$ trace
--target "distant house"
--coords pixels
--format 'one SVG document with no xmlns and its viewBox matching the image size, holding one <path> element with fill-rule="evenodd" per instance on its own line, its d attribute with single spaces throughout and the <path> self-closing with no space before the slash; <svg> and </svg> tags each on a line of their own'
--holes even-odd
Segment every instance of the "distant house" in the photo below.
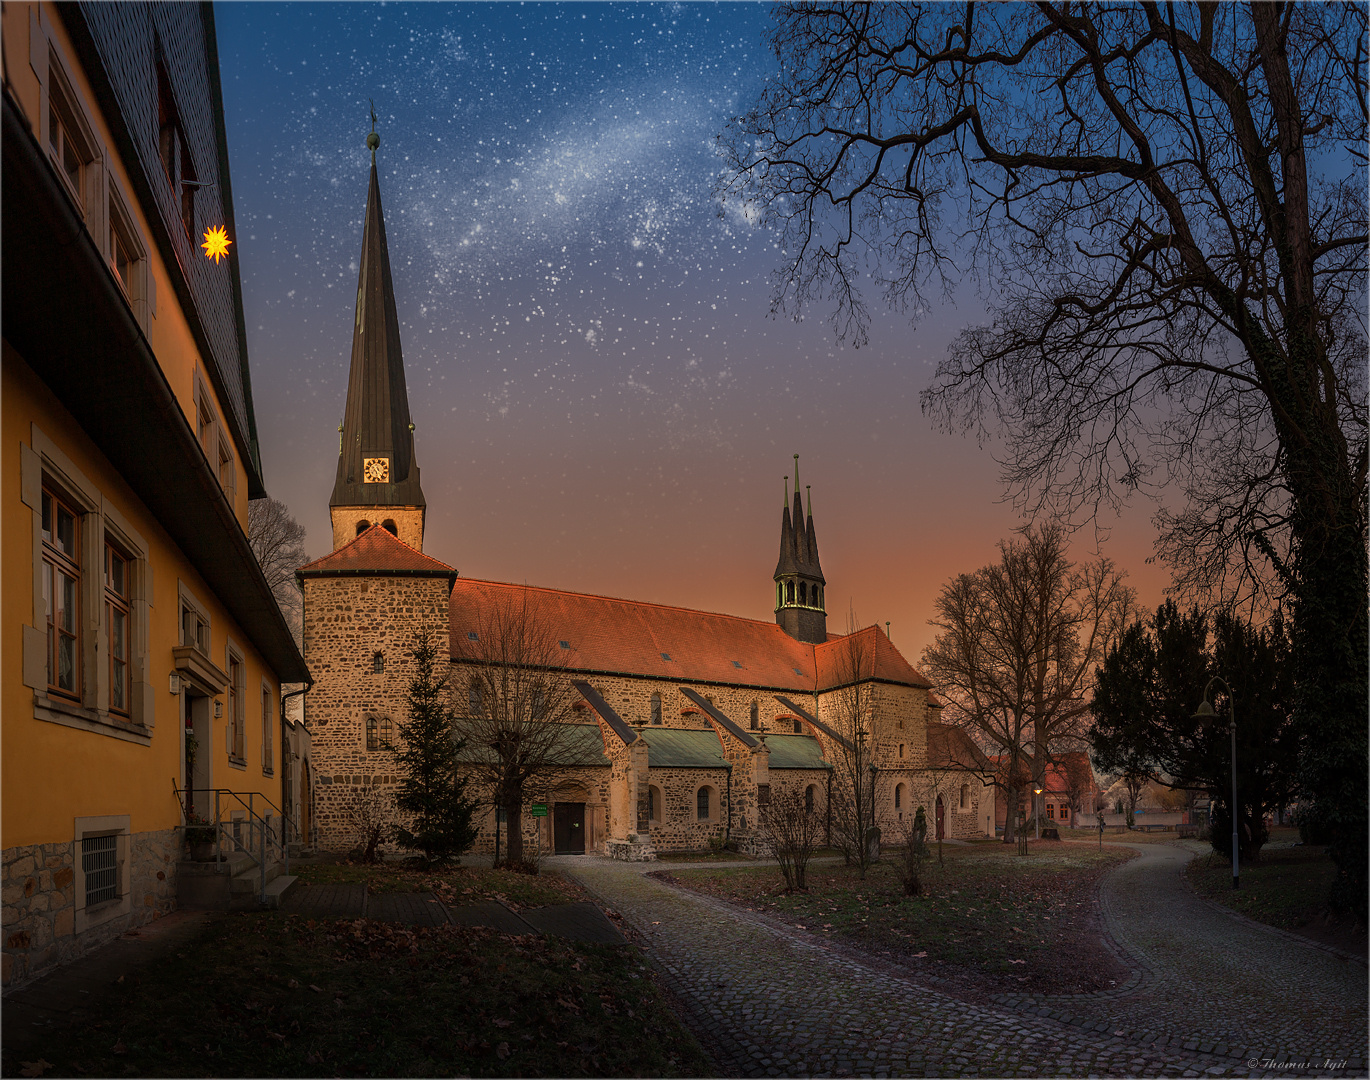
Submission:
<svg viewBox="0 0 1370 1080">
<path fill-rule="evenodd" d="M 1047 765 L 1042 799 L 1044 803 L 1043 821 L 1061 827 L 1088 826 L 1094 824 L 1094 805 L 1102 793 L 1095 778 L 1087 752 L 1074 751 L 1061 754 Z M 998 799 L 996 814 L 996 828 L 1002 830 L 1005 825 L 1007 810 L 1006 800 Z M 1079 810 L 1072 808 L 1072 777 L 1078 778 L 1075 806 Z M 1006 757 L 1001 755 L 993 758 L 1000 772 L 1006 767 Z M 1030 810 L 1031 800 L 1030 793 L 1024 804 Z"/>
</svg>

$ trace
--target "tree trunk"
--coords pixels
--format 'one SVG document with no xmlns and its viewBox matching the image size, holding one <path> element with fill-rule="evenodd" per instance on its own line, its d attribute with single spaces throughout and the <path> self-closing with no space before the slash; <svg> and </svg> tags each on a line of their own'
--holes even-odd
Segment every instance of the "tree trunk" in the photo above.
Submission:
<svg viewBox="0 0 1370 1080">
<path fill-rule="evenodd" d="M 507 836 L 507 848 L 506 865 L 516 866 L 523 861 L 523 840 L 521 828 L 522 789 L 506 790 L 504 802 Z"/>
<path fill-rule="evenodd" d="M 1003 843 L 1012 845 L 1016 840 L 1016 819 L 1020 796 L 1019 790 L 1014 789 L 1004 789 L 1006 811 Z"/>
</svg>

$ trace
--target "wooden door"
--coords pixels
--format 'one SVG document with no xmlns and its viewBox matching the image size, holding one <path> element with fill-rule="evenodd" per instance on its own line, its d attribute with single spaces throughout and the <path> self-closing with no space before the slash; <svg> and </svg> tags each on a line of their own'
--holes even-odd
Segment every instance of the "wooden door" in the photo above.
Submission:
<svg viewBox="0 0 1370 1080">
<path fill-rule="evenodd" d="M 585 804 L 557 802 L 553 807 L 554 828 L 554 845 L 556 854 L 585 854 L 585 830 L 584 826 Z"/>
</svg>

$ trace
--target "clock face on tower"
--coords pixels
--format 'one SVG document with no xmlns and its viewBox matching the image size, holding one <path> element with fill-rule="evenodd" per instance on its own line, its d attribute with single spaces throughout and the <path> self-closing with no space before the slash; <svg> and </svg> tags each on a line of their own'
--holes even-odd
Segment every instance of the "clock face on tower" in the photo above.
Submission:
<svg viewBox="0 0 1370 1080">
<path fill-rule="evenodd" d="M 389 483 L 389 459 L 384 457 L 369 457 L 364 459 L 364 483 Z"/>
</svg>

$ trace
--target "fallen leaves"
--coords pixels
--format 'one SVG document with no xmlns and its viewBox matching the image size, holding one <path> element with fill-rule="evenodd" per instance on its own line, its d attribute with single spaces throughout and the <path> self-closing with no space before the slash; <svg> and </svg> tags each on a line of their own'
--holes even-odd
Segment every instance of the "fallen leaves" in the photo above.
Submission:
<svg viewBox="0 0 1370 1080">
<path fill-rule="evenodd" d="M 36 1061 L 21 1061 L 20 1075 L 23 1077 L 41 1077 L 49 1069 L 53 1068 L 53 1064 L 41 1058 Z"/>
</svg>

